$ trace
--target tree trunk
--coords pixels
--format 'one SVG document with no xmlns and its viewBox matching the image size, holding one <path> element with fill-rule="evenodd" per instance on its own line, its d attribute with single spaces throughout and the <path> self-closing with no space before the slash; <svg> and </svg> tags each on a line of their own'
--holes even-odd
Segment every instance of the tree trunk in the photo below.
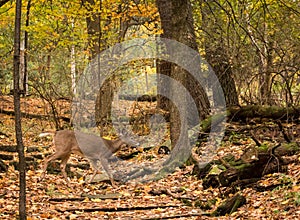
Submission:
<svg viewBox="0 0 300 220">
<path fill-rule="evenodd" d="M 170 95 L 167 95 L 169 90 L 169 88 L 165 85 L 169 85 L 168 84 L 165 80 L 164 81 L 165 77 L 160 77 L 160 75 L 164 75 L 168 77 L 170 77 L 171 73 L 171 63 L 164 60 L 158 60 L 157 63 L 157 75 L 158 73 L 157 80 L 157 90 L 158 92 L 157 107 L 164 110 L 169 110 L 170 108 L 171 103 L 170 103 L 168 98 L 164 96 L 160 95 L 161 94 L 166 94 L 166 96 L 170 97 Z M 172 1 L 164 1 L 158 0 L 160 1 L 156 1 L 160 15 L 161 25 L 163 32 L 160 36 L 167 39 L 172 39 L 173 32 L 172 29 Z"/>
<path fill-rule="evenodd" d="M 186 0 L 171 1 L 163 0 L 157 0 L 158 9 L 160 14 L 161 20 L 161 25 L 164 32 L 161 36 L 165 38 L 173 39 L 184 44 L 188 46 L 196 51 L 198 51 L 193 23 L 192 12 L 190 1 Z M 192 76 L 185 71 L 182 72 L 184 80 L 182 83 L 188 91 L 192 97 L 196 105 L 198 110 L 198 114 L 200 119 L 204 119 L 209 113 L 210 105 L 204 89 Z M 158 73 L 163 74 L 169 77 L 174 78 L 172 74 L 172 68 L 175 65 L 165 61 L 159 61 L 157 69 L 158 69 Z M 165 108 L 171 109 L 169 102 L 166 98 L 158 97 L 158 107 L 160 108 L 167 109 Z M 158 92 L 162 90 L 169 90 L 167 83 L 158 80 Z M 199 122 L 190 121 L 189 119 L 189 126 L 193 126 Z M 187 115 L 191 115 L 195 112 L 188 112 Z M 200 62 L 199 64 L 199 73 L 200 71 Z M 160 80 L 159 74 L 158 76 Z"/>
<path fill-rule="evenodd" d="M 15 127 L 17 144 L 19 160 L 19 179 L 20 183 L 19 206 L 19 218 L 23 220 L 27 219 L 26 218 L 26 165 L 25 160 L 24 147 L 22 139 L 21 114 L 20 105 L 20 84 L 19 86 L 20 78 L 20 50 L 21 20 L 21 16 L 22 0 L 17 0 L 16 3 L 15 27 L 14 48 L 14 98 L 15 120 Z"/>
<path fill-rule="evenodd" d="M 25 96 L 28 95 L 28 65 L 29 57 L 28 53 L 29 47 L 28 31 L 25 30 L 24 35 L 24 79 L 22 87 L 23 87 L 23 93 Z M 28 27 L 29 27 L 30 10 L 31 6 L 31 0 L 29 0 L 27 4 L 26 17 L 26 21 L 25 26 Z"/>
<path fill-rule="evenodd" d="M 102 0 L 100 0 L 100 10 L 95 12 L 95 7 L 96 3 L 95 0 L 84 0 L 83 2 L 89 13 L 86 18 L 88 32 L 89 38 L 89 47 L 91 51 L 91 60 L 96 63 L 98 58 L 99 59 L 98 54 L 106 48 L 101 48 L 101 37 L 102 33 L 100 19 L 100 15 L 102 7 Z M 94 91 L 97 93 L 97 97 L 95 101 L 95 113 L 96 123 L 99 125 L 110 123 L 112 103 L 114 91 L 114 87 L 113 76 L 112 78 L 106 79 L 101 86 L 99 91 Z M 93 83 L 97 84 L 95 88 L 99 87 L 102 81 L 104 76 L 99 75 Z M 94 70 L 100 74 L 100 59 L 95 67 L 99 70 Z"/>
<path fill-rule="evenodd" d="M 163 37 L 173 39 L 186 45 L 197 51 L 198 51 L 197 45 L 195 39 L 193 24 L 191 5 L 189 0 L 177 0 L 175 1 L 161 0 L 156 1 L 161 18 L 161 24 L 164 32 Z M 159 89 L 167 89 L 171 92 L 170 96 L 172 99 L 171 101 L 175 103 L 180 103 L 184 106 L 176 106 L 170 102 L 164 103 L 165 101 L 161 99 L 158 102 L 160 107 L 165 107 L 169 108 L 170 114 L 170 133 L 173 148 L 178 141 L 181 143 L 188 144 L 186 134 L 188 127 L 188 115 L 193 114 L 193 112 L 189 112 L 188 106 L 186 106 L 187 102 L 187 98 L 183 91 L 178 91 L 178 87 L 172 83 L 170 85 L 163 83 L 164 88 L 159 85 Z M 184 69 L 174 64 L 169 63 L 165 61 L 160 61 L 158 69 L 159 74 L 163 74 L 175 80 L 186 88 L 191 95 L 198 109 L 198 114 L 200 119 L 205 118 L 209 112 L 209 103 L 204 90 L 194 78 Z M 192 121 L 191 123 L 199 124 L 199 122 Z M 182 140 L 178 140 L 181 135 Z"/>
<path fill-rule="evenodd" d="M 259 95 L 259 101 L 261 105 L 266 105 L 264 104 L 272 105 L 271 92 L 271 74 L 272 56 L 273 46 L 271 41 L 270 43 L 268 38 L 267 40 L 268 33 L 266 20 L 261 24 L 263 25 L 262 32 L 262 34 L 261 32 L 257 38 L 251 29 L 253 28 L 249 25 L 247 27 L 248 34 L 254 47 L 256 48 L 258 60 L 259 78 L 259 87 L 258 91 Z M 248 14 L 247 13 L 248 22 L 250 25 L 250 19 Z M 262 46 L 260 43 L 258 42 L 262 42 Z M 265 16 L 264 14 L 264 19 L 266 19 Z"/>
<path fill-rule="evenodd" d="M 273 105 L 271 93 L 272 79 L 271 69 L 272 57 L 272 44 L 265 43 L 261 52 L 259 52 L 260 58 L 259 73 L 260 71 L 259 77 L 260 75 L 259 82 L 260 102 L 261 105 Z"/>
<path fill-rule="evenodd" d="M 223 46 L 217 47 L 219 48 L 214 48 L 209 41 L 209 39 L 208 38 L 205 44 L 205 53 L 206 51 L 205 57 L 206 59 L 213 69 L 218 79 L 223 90 L 224 96 L 225 96 L 226 106 L 230 107 L 231 106 L 238 106 L 239 104 L 238 100 L 238 96 L 235 85 L 235 82 L 232 76 L 232 72 L 227 55 L 221 52 L 224 51 Z M 217 106 L 222 105 L 222 100 L 218 100 L 219 95 L 218 92 L 220 88 L 216 87 L 213 82 L 208 82 L 210 83 L 212 87 L 214 100 L 214 104 Z"/>
<path fill-rule="evenodd" d="M 88 12 L 87 16 L 86 14 L 86 19 L 88 34 L 88 43 L 91 54 L 90 58 L 92 59 L 96 57 L 100 52 L 100 41 L 101 37 L 100 26 L 100 13 L 96 11 L 97 12 L 93 12 L 96 10 L 95 7 L 96 4 L 94 0 L 83 0 L 83 3 L 86 8 Z"/>
<path fill-rule="evenodd" d="M 70 56 L 71 62 L 70 60 L 71 69 L 70 67 L 71 76 L 72 88 L 72 92 L 73 96 L 77 93 L 76 84 L 76 64 L 75 49 L 75 45 L 71 45 L 71 51 Z"/>
<path fill-rule="evenodd" d="M 26 84 L 25 73 L 25 39 L 20 42 L 20 70 L 19 75 L 20 73 L 19 79 L 19 83 L 20 93 L 24 94 L 25 93 L 25 89 L 24 85 Z"/>
<path fill-rule="evenodd" d="M 213 69 L 218 79 L 223 90 L 224 96 L 225 96 L 226 106 L 235 106 L 239 105 L 238 98 L 238 94 L 236 90 L 235 82 L 232 75 L 233 75 L 225 43 L 222 35 L 215 29 L 216 27 L 211 25 L 211 21 L 215 20 L 209 17 L 214 15 L 212 9 L 209 5 L 210 3 L 206 0 L 205 3 L 201 8 L 202 22 L 203 24 L 201 28 L 207 35 L 205 38 L 204 46 L 205 50 L 205 58 L 210 65 Z M 209 82 L 213 91 L 214 102 L 215 106 L 222 105 L 222 100 L 218 100 L 218 92 L 220 88 L 217 88 L 214 82 Z"/>
</svg>

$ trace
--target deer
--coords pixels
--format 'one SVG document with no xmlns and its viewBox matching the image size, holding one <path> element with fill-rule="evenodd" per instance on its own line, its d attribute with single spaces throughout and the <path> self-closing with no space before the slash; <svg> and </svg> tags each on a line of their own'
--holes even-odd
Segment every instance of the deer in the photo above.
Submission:
<svg viewBox="0 0 300 220">
<path fill-rule="evenodd" d="M 54 133 L 53 144 L 55 148 L 55 152 L 51 155 L 45 158 L 43 165 L 43 172 L 40 178 L 41 181 L 45 176 L 49 163 L 57 159 L 61 159 L 60 167 L 62 174 L 68 185 L 69 185 L 69 182 L 66 171 L 65 172 L 67 162 L 72 154 L 76 154 L 82 157 L 86 157 L 89 161 L 93 169 L 93 173 L 92 176 L 87 183 L 91 183 L 99 170 L 98 162 L 100 162 L 104 170 L 107 174 L 111 183 L 114 188 L 117 187 L 112 174 L 110 170 L 108 162 L 108 158 L 114 153 L 118 151 L 124 144 L 128 144 L 132 146 L 139 146 L 139 143 L 130 138 L 127 134 L 121 134 L 120 137 L 114 140 L 109 140 L 95 135 L 84 133 L 79 131 L 67 130 L 61 130 Z M 47 136 L 49 133 L 43 135 L 42 133 L 40 136 Z"/>
</svg>

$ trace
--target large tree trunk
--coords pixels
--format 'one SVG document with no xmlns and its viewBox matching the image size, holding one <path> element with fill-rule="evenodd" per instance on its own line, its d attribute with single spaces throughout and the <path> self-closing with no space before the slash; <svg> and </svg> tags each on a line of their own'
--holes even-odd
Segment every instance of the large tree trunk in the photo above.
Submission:
<svg viewBox="0 0 300 220">
<path fill-rule="evenodd" d="M 157 75 L 158 73 L 157 79 L 158 77 L 157 83 L 158 81 L 157 90 L 158 92 L 157 107 L 164 110 L 169 110 L 171 103 L 170 103 L 168 98 L 166 97 L 167 96 L 169 90 L 166 85 L 168 84 L 164 79 L 166 78 L 164 77 L 160 77 L 161 74 L 166 75 L 164 76 L 170 77 L 171 73 L 171 63 L 164 60 L 158 60 L 157 63 Z M 160 36 L 167 39 L 172 39 L 172 1 L 157 1 L 157 5 L 159 10 L 160 15 L 161 25 L 163 32 Z M 166 94 L 166 96 L 160 95 L 161 94 Z"/>
<path fill-rule="evenodd" d="M 194 32 L 192 13 L 190 1 L 186 0 L 169 1 L 165 0 L 157 0 L 157 4 L 160 15 L 161 20 L 161 24 L 163 31 L 162 37 L 166 38 L 173 39 L 184 44 L 188 46 L 198 52 L 197 44 L 195 38 L 195 30 Z M 198 114 L 200 119 L 204 119 L 209 113 L 209 102 L 204 89 L 197 80 L 185 71 L 183 71 L 181 77 L 184 78 L 184 81 L 179 81 L 186 87 L 193 99 L 196 105 L 198 110 Z M 158 78 L 160 79 L 159 75 L 163 74 L 169 77 L 174 78 L 172 71 L 174 65 L 166 61 L 158 61 Z M 169 101 L 165 98 L 158 96 L 158 107 L 165 109 L 171 109 Z M 159 80 L 158 83 L 158 93 L 163 90 L 165 90 L 164 95 L 168 91 L 170 91 L 167 83 Z M 189 121 L 189 126 L 194 125 L 199 123 L 194 121 Z M 188 112 L 187 115 L 191 115 L 195 113 L 192 112 Z M 200 68 L 200 62 L 199 65 Z"/>
<path fill-rule="evenodd" d="M 158 0 L 156 1 L 161 18 L 161 23 L 164 34 L 161 36 L 173 39 L 186 45 L 197 51 L 198 50 L 195 38 L 195 31 L 194 33 L 191 5 L 189 0 L 178 0 L 174 1 L 164 0 Z M 159 107 L 164 106 L 168 107 L 170 112 L 170 126 L 172 147 L 174 147 L 177 142 L 187 144 L 184 132 L 187 132 L 188 125 L 187 116 L 194 113 L 188 111 L 189 109 L 187 105 L 187 98 L 183 91 L 178 91 L 178 87 L 176 88 L 174 84 L 166 85 L 164 81 L 163 87 L 165 88 L 159 87 L 159 89 L 166 89 L 171 92 L 170 96 L 173 102 L 180 101 L 177 103 L 185 103 L 180 107 L 186 109 L 177 109 L 175 105 L 168 102 L 165 106 L 161 100 L 158 101 Z M 197 106 L 199 114 L 199 118 L 202 119 L 208 115 L 209 111 L 209 102 L 204 90 L 196 80 L 184 69 L 174 64 L 168 63 L 163 60 L 158 68 L 160 74 L 164 74 L 174 79 L 188 90 Z M 191 124 L 198 124 L 199 122 L 192 121 Z M 178 140 L 180 136 L 184 138 L 182 140 Z"/>
</svg>

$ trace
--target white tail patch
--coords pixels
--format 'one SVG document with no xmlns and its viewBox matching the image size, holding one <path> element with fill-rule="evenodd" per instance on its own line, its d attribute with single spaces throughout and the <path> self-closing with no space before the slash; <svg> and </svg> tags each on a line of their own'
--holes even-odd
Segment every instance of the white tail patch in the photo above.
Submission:
<svg viewBox="0 0 300 220">
<path fill-rule="evenodd" d="M 46 132 L 44 133 L 40 133 L 39 136 L 40 138 L 49 136 L 53 136 L 54 134 L 55 133 Z"/>
</svg>

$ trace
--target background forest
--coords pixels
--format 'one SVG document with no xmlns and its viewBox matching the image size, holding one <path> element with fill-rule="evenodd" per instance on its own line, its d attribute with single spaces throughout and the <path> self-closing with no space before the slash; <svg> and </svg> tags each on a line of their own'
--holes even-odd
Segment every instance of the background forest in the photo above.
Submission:
<svg viewBox="0 0 300 220">
<path fill-rule="evenodd" d="M 195 32 L 199 50 L 202 56 L 206 57 L 210 65 L 221 71 L 223 75 L 229 74 L 234 80 L 240 104 L 266 104 L 288 106 L 294 106 L 299 104 L 299 19 L 299 1 L 191 1 L 193 13 Z M 84 70 L 91 57 L 117 43 L 138 37 L 144 37 L 162 34 L 158 11 L 154 1 L 85 1 L 29 1 L 25 3 L 22 9 L 23 32 L 21 50 L 27 60 L 25 78 L 29 86 L 29 93 L 45 96 L 50 95 L 56 97 L 72 97 L 72 85 Z M 12 64 L 14 12 L 14 2 L 8 2 L 1 7 L 1 48 L 1 65 L 0 72 L 1 82 L 0 86 L 2 94 L 7 94 L 12 87 Z M 147 63 L 138 63 L 131 74 L 141 74 L 142 70 L 147 71 Z M 130 73 L 125 74 L 130 78 Z"/>
<path fill-rule="evenodd" d="M 24 167 L 21 161 L 19 140 L 14 129 L 17 113 L 14 103 L 16 96 L 20 96 L 23 138 L 26 164 L 27 213 L 28 219 L 108 219 L 182 219 L 226 219 L 230 218 L 295 219 L 300 215 L 300 169 L 299 165 L 300 139 L 300 0 L 114 0 L 32 0 L 22 1 L 21 14 L 19 86 L 16 90 L 16 26 L 17 22 L 16 3 L 21 1 L 0 0 L 0 189 L 0 218 L 7 219 L 18 218 L 25 219 L 25 207 L 21 208 L 22 200 L 18 191 L 21 180 L 17 178 Z M 112 128 L 111 118 L 116 117 L 118 122 L 126 122 L 143 143 L 139 148 L 120 148 L 116 155 L 124 160 L 125 164 L 111 163 L 118 183 L 116 187 L 110 185 L 108 177 L 99 175 L 92 184 L 86 184 L 83 173 L 90 168 L 88 160 L 73 155 L 66 167 L 72 185 L 67 185 L 61 176 L 59 163 L 52 163 L 48 168 L 48 175 L 41 181 L 42 172 L 41 165 L 44 158 L 52 153 L 52 138 L 41 135 L 42 132 L 73 128 L 72 101 L 83 91 L 78 91 L 80 80 L 87 71 L 87 67 L 98 55 L 119 43 L 139 38 L 144 39 L 159 37 L 175 40 L 199 52 L 204 61 L 198 64 L 205 83 L 200 85 L 185 69 L 164 60 L 156 59 L 140 59 L 129 62 L 119 67 L 109 79 L 105 81 L 92 105 L 89 101 L 95 98 L 92 89 L 85 91 L 86 108 L 91 107 L 96 111 L 96 123 L 103 138 L 114 139 L 118 136 Z M 124 171 L 137 178 L 147 174 L 149 163 L 166 159 L 170 162 L 179 151 L 176 147 L 177 142 L 183 143 L 181 149 L 191 149 L 192 153 L 184 163 L 164 164 L 164 168 L 157 168 L 155 180 L 135 182 L 122 176 Z M 184 86 L 191 95 L 198 111 L 200 121 L 193 121 L 186 97 L 164 81 L 162 75 L 170 76 Z M 184 100 L 184 118 L 179 115 L 179 110 L 159 92 L 172 90 L 174 100 Z M 168 133 L 160 126 L 156 132 L 163 137 L 158 144 L 151 135 L 151 124 L 167 122 Z M 187 139 L 180 139 L 181 129 L 185 128 L 183 134 L 188 137 L 188 129 L 196 127 L 196 146 L 190 147 Z M 209 161 L 198 159 L 209 155 L 211 148 L 209 139 L 212 134 L 219 147 Z M 222 140 L 217 139 L 219 125 L 225 128 Z M 219 85 L 210 79 L 210 69 L 216 75 Z M 225 104 L 220 98 L 218 85 L 222 88 Z M 18 213 L 16 200 L 21 198 Z M 215 114 L 219 108 L 225 112 Z"/>
</svg>

